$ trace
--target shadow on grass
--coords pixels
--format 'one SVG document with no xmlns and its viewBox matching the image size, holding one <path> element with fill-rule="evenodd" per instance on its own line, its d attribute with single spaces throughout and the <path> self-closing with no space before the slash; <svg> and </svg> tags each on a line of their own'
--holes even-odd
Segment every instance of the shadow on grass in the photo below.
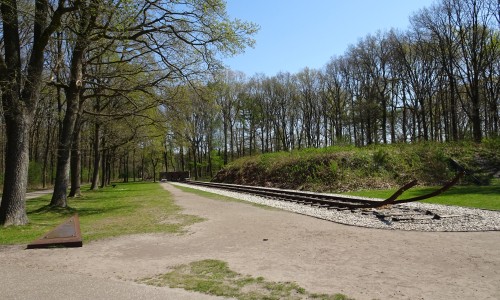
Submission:
<svg viewBox="0 0 500 300">
<path fill-rule="evenodd" d="M 78 211 L 74 208 L 70 207 L 58 207 L 47 205 L 45 205 L 35 210 L 28 212 L 28 215 L 32 214 L 36 214 L 55 213 L 61 215 L 67 215 L 76 213 Z"/>
<path fill-rule="evenodd" d="M 110 212 L 122 210 L 127 208 L 127 206 L 118 206 L 99 208 L 100 209 L 92 208 L 77 208 L 68 206 L 64 208 L 60 207 L 56 207 L 48 205 L 45 205 L 35 210 L 28 212 L 28 215 L 32 215 L 52 213 L 61 216 L 67 216 L 77 214 L 81 217 L 83 216 L 100 215 L 110 213 Z"/>
</svg>

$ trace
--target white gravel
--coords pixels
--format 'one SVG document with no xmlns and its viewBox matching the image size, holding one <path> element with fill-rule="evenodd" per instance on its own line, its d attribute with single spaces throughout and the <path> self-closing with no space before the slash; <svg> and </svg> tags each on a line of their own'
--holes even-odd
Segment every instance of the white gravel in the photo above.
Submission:
<svg viewBox="0 0 500 300">
<path fill-rule="evenodd" d="M 447 231 L 451 232 L 490 231 L 500 230 L 500 211 L 491 211 L 487 210 L 416 202 L 394 205 L 389 208 L 367 209 L 354 211 L 330 209 L 303 205 L 291 202 L 282 201 L 219 189 L 179 183 L 172 184 L 201 190 L 254 203 L 260 204 L 339 223 L 347 225 L 382 229 L 416 231 Z M 440 220 L 432 217 L 436 215 L 441 216 Z M 383 215 L 387 217 L 376 217 Z"/>
</svg>

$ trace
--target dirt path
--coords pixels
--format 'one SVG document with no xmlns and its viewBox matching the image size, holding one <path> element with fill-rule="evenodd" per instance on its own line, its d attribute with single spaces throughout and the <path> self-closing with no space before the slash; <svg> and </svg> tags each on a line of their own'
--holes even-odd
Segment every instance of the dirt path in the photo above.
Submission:
<svg viewBox="0 0 500 300">
<path fill-rule="evenodd" d="M 42 196 L 44 195 L 53 193 L 53 189 L 46 189 L 44 190 L 39 190 L 31 192 L 27 192 L 26 195 L 26 199 L 30 199 Z M 0 196 L 0 204 L 1 202 L 1 194 Z"/>
<path fill-rule="evenodd" d="M 0 248 L 0 265 L 21 270 L 43 272 L 74 273 L 92 278 L 124 282 L 168 271 L 171 266 L 204 259 L 218 259 L 228 262 L 231 269 L 244 274 L 262 276 L 271 281 L 294 281 L 311 292 L 324 293 L 341 293 L 359 299 L 500 299 L 500 232 L 456 233 L 435 233 L 390 231 L 351 227 L 278 210 L 268 210 L 241 203 L 215 201 L 183 192 L 168 184 L 162 184 L 164 188 L 173 194 L 177 203 L 185 209 L 185 213 L 201 216 L 208 220 L 189 227 L 189 233 L 182 235 L 139 235 L 116 238 L 85 244 L 83 248 L 24 251 L 21 246 L 6 247 Z M 192 299 L 200 299 L 201 295 L 197 295 Z M 0 274 L 0 283 L 5 279 Z"/>
</svg>

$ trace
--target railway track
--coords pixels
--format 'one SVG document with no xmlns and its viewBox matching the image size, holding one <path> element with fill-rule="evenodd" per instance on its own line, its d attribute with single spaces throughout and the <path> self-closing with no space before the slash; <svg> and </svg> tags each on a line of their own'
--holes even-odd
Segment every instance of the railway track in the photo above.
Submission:
<svg viewBox="0 0 500 300">
<path fill-rule="evenodd" d="M 185 185 L 251 202 L 278 208 L 310 216 L 343 224 L 364 227 L 397 230 L 437 231 L 475 231 L 500 230 L 500 212 L 454 206 L 447 206 L 423 203 L 409 203 L 429 198 L 438 195 L 453 186 L 464 174 L 458 172 L 454 179 L 430 193 L 416 197 L 400 199 L 404 191 L 416 185 L 415 180 L 402 187 L 387 199 L 382 199 L 317 193 L 282 189 L 193 181 L 188 180 L 182 181 Z"/>
<path fill-rule="evenodd" d="M 435 191 L 421 196 L 398 200 L 399 196 L 409 189 L 417 184 L 417 181 L 413 181 L 406 184 L 399 189 L 392 195 L 385 200 L 372 198 L 350 196 L 326 194 L 270 188 L 230 184 L 194 181 L 185 181 L 189 184 L 227 190 L 265 197 L 273 199 L 298 203 L 308 205 L 340 210 L 384 207 L 396 204 L 418 201 L 438 195 L 453 186 L 464 174 L 463 172 L 458 172 L 454 179 Z"/>
</svg>

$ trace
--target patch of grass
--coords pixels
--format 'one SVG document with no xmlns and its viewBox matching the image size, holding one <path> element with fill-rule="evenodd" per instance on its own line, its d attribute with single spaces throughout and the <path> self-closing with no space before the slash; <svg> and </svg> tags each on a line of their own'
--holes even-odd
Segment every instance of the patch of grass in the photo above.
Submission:
<svg viewBox="0 0 500 300">
<path fill-rule="evenodd" d="M 485 186 L 455 186 L 438 196 L 421 201 L 427 203 L 441 204 L 493 210 L 500 210 L 500 185 L 496 184 L 495 185 Z M 365 190 L 347 193 L 347 194 L 360 196 L 380 198 L 386 198 L 396 191 L 394 188 L 389 190 Z M 440 187 L 417 187 L 409 190 L 399 197 L 401 199 L 409 198 L 427 194 L 439 188 Z"/>
<path fill-rule="evenodd" d="M 169 193 L 162 189 L 158 183 L 139 182 L 137 183 L 119 183 L 116 188 L 106 188 L 95 191 L 85 191 L 82 197 L 68 199 L 68 208 L 54 208 L 48 206 L 51 195 L 44 196 L 27 201 L 27 212 L 30 222 L 25 226 L 0 227 L 0 244 L 13 244 L 28 243 L 39 237 L 56 226 L 75 213 L 79 215 L 81 230 L 84 241 L 90 241 L 98 239 L 130 234 L 163 232 L 170 233 L 182 233 L 185 226 L 204 220 L 198 217 L 182 214 L 179 206 L 175 205 Z"/>
<path fill-rule="evenodd" d="M 174 288 L 181 288 L 206 294 L 227 297 L 231 297 L 243 300 L 250 300 L 265 299 L 269 300 L 288 299 L 300 299 L 349 300 L 347 296 L 339 294 L 334 295 L 320 294 L 311 294 L 293 282 L 271 282 L 267 281 L 262 277 L 255 278 L 248 275 L 243 275 L 233 271 L 229 268 L 226 262 L 208 259 L 174 267 L 172 271 L 168 273 L 149 278 L 140 279 L 139 282 L 160 287 L 167 286 Z"/>
</svg>

